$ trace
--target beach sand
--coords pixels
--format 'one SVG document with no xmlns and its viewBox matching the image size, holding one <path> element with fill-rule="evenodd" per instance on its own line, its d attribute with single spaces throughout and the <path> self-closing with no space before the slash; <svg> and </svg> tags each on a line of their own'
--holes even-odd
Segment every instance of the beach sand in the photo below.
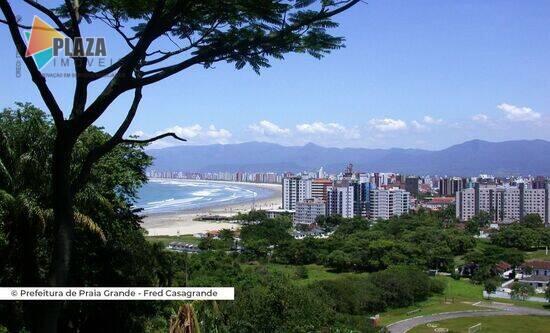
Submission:
<svg viewBox="0 0 550 333">
<path fill-rule="evenodd" d="M 253 209 L 276 209 L 282 207 L 282 188 L 280 184 L 269 184 L 238 182 L 222 182 L 234 185 L 244 185 L 268 189 L 273 192 L 271 197 L 243 203 L 207 207 L 195 210 L 191 210 L 173 213 L 163 213 L 151 214 L 144 217 L 142 226 L 148 231 L 148 235 L 153 236 L 169 235 L 170 236 L 203 233 L 209 231 L 225 229 L 236 229 L 240 227 L 238 224 L 227 222 L 199 221 L 194 221 L 195 218 L 206 215 L 233 216 L 240 212 L 243 213 L 248 212 Z"/>
</svg>

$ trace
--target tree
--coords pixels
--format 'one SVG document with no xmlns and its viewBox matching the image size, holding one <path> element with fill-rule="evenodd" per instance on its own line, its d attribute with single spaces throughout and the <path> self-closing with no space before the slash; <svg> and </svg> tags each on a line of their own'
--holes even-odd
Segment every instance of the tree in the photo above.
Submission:
<svg viewBox="0 0 550 333">
<path fill-rule="evenodd" d="M 526 214 L 520 221 L 521 224 L 529 228 L 536 229 L 541 229 L 544 227 L 544 223 L 540 215 L 538 214 Z"/>
<path fill-rule="evenodd" d="M 352 265 L 352 259 L 350 255 L 343 251 L 339 250 L 335 250 L 327 256 L 326 260 L 326 264 L 330 267 L 333 267 L 336 271 L 340 272 L 349 269 Z"/>
<path fill-rule="evenodd" d="M 523 250 L 530 250 L 544 243 L 545 230 L 536 230 L 519 223 L 515 223 L 508 226 L 503 227 L 491 236 L 491 240 L 493 243 L 503 247 L 516 248 Z"/>
<path fill-rule="evenodd" d="M 183 264 L 181 256 L 166 252 L 163 246 L 149 243 L 144 237 L 136 212 L 132 205 L 137 190 L 146 179 L 145 170 L 151 160 L 140 147 L 118 146 L 95 166 L 85 188 L 75 198 L 75 241 L 72 249 L 73 261 L 70 268 L 70 280 L 74 285 L 87 286 L 111 286 L 115 285 L 140 286 L 167 286 L 177 284 L 175 270 Z M 48 285 L 46 271 L 49 265 L 49 254 L 52 248 L 53 218 L 50 204 L 52 200 L 50 188 L 51 174 L 42 171 L 51 164 L 50 148 L 54 145 L 54 133 L 52 121 L 40 110 L 29 104 L 17 104 L 15 108 L 8 108 L 0 113 L 0 163 L 3 167 L 0 179 L 0 235 L 6 235 L 0 243 L 0 265 L 3 269 L 0 279 L 0 286 L 31 285 Z M 103 303 L 71 301 L 64 306 L 67 312 L 60 321 L 63 328 L 70 322 L 75 331 L 143 331 L 144 327 L 152 324 L 151 320 L 162 313 L 168 303 L 150 302 L 144 303 L 120 302 L 109 304 Z M 30 302 L 6 302 L 0 305 L 0 324 L 8 327 L 10 331 L 19 332 L 24 328 L 33 329 L 40 310 Z M 89 148 L 107 141 L 110 136 L 98 128 L 92 127 L 85 132 L 77 143 L 75 153 L 75 162 L 78 167 Z"/>
<path fill-rule="evenodd" d="M 492 217 L 492 214 L 484 211 L 480 211 L 479 213 L 474 216 L 468 221 L 466 223 L 466 230 L 470 233 L 474 235 L 478 235 L 480 233 L 481 229 L 489 225 L 491 221 Z"/>
<path fill-rule="evenodd" d="M 105 24 L 120 36 L 128 51 L 112 64 L 98 71 L 89 70 L 86 56 L 80 53 L 73 57 L 75 86 L 71 110 L 63 110 L 32 57 L 26 57 L 26 47 L 20 28 L 29 29 L 21 23 L 8 0 L 0 0 L 0 8 L 4 16 L 0 21 L 7 25 L 14 44 L 52 117 L 55 127 L 55 134 L 50 171 L 54 224 L 53 249 L 48 273 L 50 286 L 65 286 L 71 283 L 68 279 L 75 225 L 74 212 L 75 197 L 88 183 L 91 172 L 98 161 L 120 144 L 135 144 L 151 142 L 169 136 L 182 140 L 173 133 L 167 133 L 145 140 L 123 138 L 138 110 L 144 88 L 198 65 L 208 68 L 220 61 L 231 62 L 238 70 L 249 64 L 256 73 L 262 68 L 269 67 L 269 58 L 283 59 L 284 54 L 292 52 L 308 53 L 317 58 L 343 46 L 343 38 L 331 36 L 326 30 L 338 26 L 331 18 L 357 4 L 360 0 L 299 0 L 286 2 L 274 0 L 251 1 L 247 0 L 224 1 L 142 0 L 131 1 L 115 0 L 66 0 L 54 9 L 32 0 L 22 0 L 25 4 L 52 21 L 55 28 L 74 42 L 83 37 L 81 27 L 86 22 L 93 24 Z M 77 140 L 123 95 L 131 92 L 133 97 L 124 120 L 109 140 L 92 148 L 80 166 L 75 169 L 74 156 Z M 57 332 L 57 320 L 61 311 L 61 303 L 44 305 L 42 331 Z M 165 38 L 175 42 L 176 48 L 171 50 L 157 49 L 158 41 Z M 92 100 L 90 85 L 106 82 L 103 90 Z"/>
<path fill-rule="evenodd" d="M 517 282 L 514 282 L 511 288 L 511 297 L 514 299 L 518 299 L 525 300 L 531 295 L 534 293 L 534 289 L 531 285 Z"/>
<path fill-rule="evenodd" d="M 487 297 L 490 298 L 490 295 L 496 291 L 498 286 L 498 282 L 494 279 L 488 279 L 484 281 L 484 289 L 487 293 Z"/>
</svg>

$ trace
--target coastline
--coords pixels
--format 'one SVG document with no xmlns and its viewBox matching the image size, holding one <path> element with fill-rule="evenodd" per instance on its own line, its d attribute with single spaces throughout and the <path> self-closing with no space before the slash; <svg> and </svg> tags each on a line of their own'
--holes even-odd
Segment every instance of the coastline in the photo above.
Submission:
<svg viewBox="0 0 550 333">
<path fill-rule="evenodd" d="M 248 212 L 253 209 L 274 209 L 279 208 L 282 204 L 282 186 L 279 184 L 257 183 L 244 182 L 197 180 L 198 181 L 221 183 L 266 189 L 272 192 L 269 197 L 256 200 L 251 199 L 240 203 L 229 203 L 178 212 L 164 213 L 154 213 L 143 216 L 143 222 L 142 227 L 147 230 L 149 236 L 170 236 L 190 234 L 203 233 L 210 231 L 225 229 L 230 229 L 234 230 L 240 227 L 238 224 L 229 222 L 194 221 L 195 218 L 206 215 L 232 216 L 238 213 L 243 213 Z M 192 181 L 194 180 L 181 179 L 187 181 Z"/>
</svg>

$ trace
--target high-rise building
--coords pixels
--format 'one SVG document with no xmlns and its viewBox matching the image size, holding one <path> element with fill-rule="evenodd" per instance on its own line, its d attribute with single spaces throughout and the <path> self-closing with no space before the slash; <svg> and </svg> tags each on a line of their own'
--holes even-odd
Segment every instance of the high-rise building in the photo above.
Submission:
<svg viewBox="0 0 550 333">
<path fill-rule="evenodd" d="M 546 185 L 546 180 L 544 176 L 537 176 L 532 182 L 532 188 L 535 189 L 544 189 Z"/>
<path fill-rule="evenodd" d="M 415 176 L 410 176 L 405 179 L 405 190 L 414 196 L 417 196 L 419 192 L 419 184 L 420 178 Z"/>
<path fill-rule="evenodd" d="M 294 217 L 294 223 L 305 226 L 310 227 L 315 223 L 318 216 L 326 216 L 326 206 L 324 201 L 315 198 L 313 199 L 306 199 L 296 204 L 296 209 Z"/>
<path fill-rule="evenodd" d="M 369 191 L 369 217 L 373 219 L 389 219 L 390 217 L 397 216 L 408 213 L 410 208 L 410 193 L 404 190 L 396 188 L 386 190 L 376 189 Z"/>
<path fill-rule="evenodd" d="M 318 172 L 317 174 L 317 178 L 322 179 L 326 177 L 326 173 L 324 171 L 323 167 L 321 167 Z"/>
<path fill-rule="evenodd" d="M 333 185 L 333 182 L 329 179 L 313 179 L 311 182 L 311 197 L 314 198 L 322 200 L 326 202 L 327 200 L 327 189 Z"/>
<path fill-rule="evenodd" d="M 441 178 L 439 181 L 439 196 L 455 196 L 457 192 L 462 190 L 466 188 L 467 182 L 466 178 L 453 177 L 451 178 Z"/>
<path fill-rule="evenodd" d="M 328 188 L 327 193 L 327 215 L 339 215 L 346 218 L 350 218 L 354 217 L 354 188 L 353 184 L 347 181 L 339 181 L 332 186 Z"/>
<path fill-rule="evenodd" d="M 295 210 L 297 203 L 306 199 L 312 198 L 311 192 L 312 186 L 311 188 L 312 180 L 310 179 L 306 179 L 298 176 L 283 177 L 282 196 L 283 209 L 290 210 Z"/>
<path fill-rule="evenodd" d="M 459 191 L 456 195 L 456 217 L 462 221 L 467 221 L 482 211 L 490 214 L 493 223 L 510 223 L 519 220 L 528 214 L 538 214 L 544 222 L 548 224 L 550 199 L 548 193 L 548 185 L 541 189 L 526 188 L 525 184 L 521 183 L 516 186 L 503 186 L 491 184 L 487 185 L 476 183 L 474 188 L 470 188 Z"/>
</svg>

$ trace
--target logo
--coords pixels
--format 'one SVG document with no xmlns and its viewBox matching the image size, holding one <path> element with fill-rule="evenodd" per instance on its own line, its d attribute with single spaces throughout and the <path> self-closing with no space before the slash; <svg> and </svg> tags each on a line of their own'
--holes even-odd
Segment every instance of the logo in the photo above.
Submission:
<svg viewBox="0 0 550 333">
<path fill-rule="evenodd" d="M 31 31 L 25 31 L 25 36 L 27 40 L 27 48 L 25 57 L 32 57 L 39 70 L 41 70 L 56 57 L 63 57 L 72 58 L 77 62 L 76 58 L 91 57 L 106 57 L 106 51 L 105 40 L 101 37 L 92 37 L 82 38 L 78 37 L 73 40 L 60 32 L 37 16 L 34 16 Z"/>
</svg>

